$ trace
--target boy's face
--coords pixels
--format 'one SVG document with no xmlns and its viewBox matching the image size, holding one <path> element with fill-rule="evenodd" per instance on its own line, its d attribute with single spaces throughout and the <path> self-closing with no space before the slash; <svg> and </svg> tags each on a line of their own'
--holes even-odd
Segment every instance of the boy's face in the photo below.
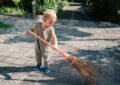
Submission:
<svg viewBox="0 0 120 85">
<path fill-rule="evenodd" d="M 49 28 L 51 26 L 55 23 L 56 20 L 50 18 L 46 18 L 48 19 L 43 20 L 45 29 Z"/>
</svg>

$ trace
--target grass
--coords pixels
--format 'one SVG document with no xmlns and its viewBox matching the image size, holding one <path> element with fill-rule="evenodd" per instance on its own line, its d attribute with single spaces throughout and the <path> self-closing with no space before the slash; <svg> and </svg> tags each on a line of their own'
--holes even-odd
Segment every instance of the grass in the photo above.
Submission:
<svg viewBox="0 0 120 85">
<path fill-rule="evenodd" d="M 0 29 L 9 29 L 13 26 L 12 25 L 2 22 L 0 22 Z"/>
</svg>

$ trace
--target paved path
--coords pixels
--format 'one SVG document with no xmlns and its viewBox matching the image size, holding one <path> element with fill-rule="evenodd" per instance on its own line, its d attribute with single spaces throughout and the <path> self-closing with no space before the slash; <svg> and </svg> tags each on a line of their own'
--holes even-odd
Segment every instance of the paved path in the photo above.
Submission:
<svg viewBox="0 0 120 85">
<path fill-rule="evenodd" d="M 115 24 L 107 22 L 100 22 L 90 21 L 83 13 L 83 11 L 80 6 L 74 6 L 74 3 L 73 5 L 64 9 L 65 10 L 60 17 L 60 19 L 55 23 L 56 32 L 58 39 L 59 48 L 66 52 L 67 52 L 84 60 L 86 60 L 99 64 L 100 67 L 99 72 L 98 80 L 96 85 L 120 85 L 120 80 L 119 82 L 120 76 L 120 57 L 119 59 L 120 53 L 119 55 L 120 49 L 120 25 Z M 72 66 L 66 61 L 57 53 L 53 51 L 51 58 L 51 63 L 52 73 L 48 75 L 45 74 L 41 72 L 38 72 L 32 71 L 33 66 L 37 63 L 35 62 L 34 49 L 34 40 L 33 36 L 26 36 L 25 34 L 25 30 L 27 30 L 33 24 L 35 20 L 33 19 L 23 18 L 11 16 L 0 15 L 0 21 L 4 21 L 9 23 L 14 24 L 13 28 L 6 31 L 0 29 L 0 85 L 87 85 L 86 82 Z"/>
</svg>

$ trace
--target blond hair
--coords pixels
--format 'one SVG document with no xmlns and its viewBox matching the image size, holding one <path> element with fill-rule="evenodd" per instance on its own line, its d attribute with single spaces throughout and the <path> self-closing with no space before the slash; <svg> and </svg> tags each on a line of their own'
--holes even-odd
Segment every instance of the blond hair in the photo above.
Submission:
<svg viewBox="0 0 120 85">
<path fill-rule="evenodd" d="M 43 12 L 43 19 L 52 18 L 50 19 L 57 20 L 57 16 L 55 11 L 53 10 L 49 9 Z"/>
</svg>

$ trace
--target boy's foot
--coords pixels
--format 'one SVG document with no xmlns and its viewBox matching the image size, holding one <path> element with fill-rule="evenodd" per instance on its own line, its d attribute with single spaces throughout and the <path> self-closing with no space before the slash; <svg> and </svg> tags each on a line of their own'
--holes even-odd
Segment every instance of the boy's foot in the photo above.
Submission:
<svg viewBox="0 0 120 85">
<path fill-rule="evenodd" d="M 43 72 L 47 74 L 51 73 L 51 71 L 49 67 L 47 65 L 45 68 L 44 66 Z"/>
<path fill-rule="evenodd" d="M 35 71 L 39 71 L 41 67 L 38 63 L 36 66 L 34 66 L 33 70 Z"/>
</svg>

